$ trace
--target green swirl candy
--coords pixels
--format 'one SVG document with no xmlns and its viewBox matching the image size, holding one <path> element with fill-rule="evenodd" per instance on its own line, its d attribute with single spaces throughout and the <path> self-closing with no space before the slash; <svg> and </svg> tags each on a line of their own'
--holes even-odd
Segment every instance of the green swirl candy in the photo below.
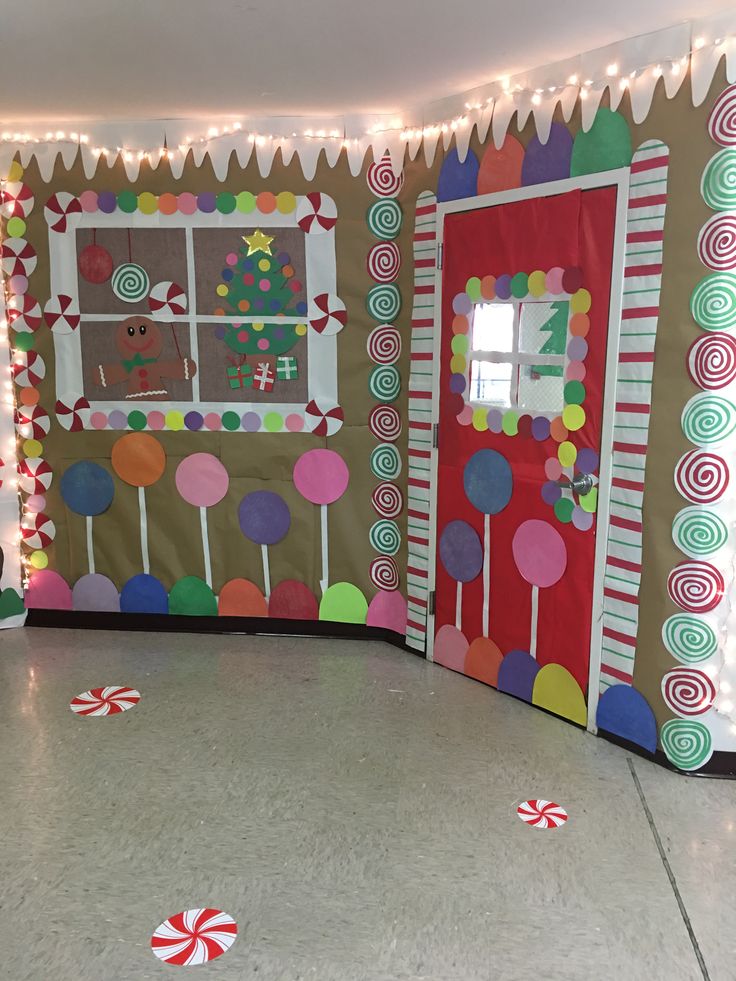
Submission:
<svg viewBox="0 0 736 981">
<path fill-rule="evenodd" d="M 379 553 L 391 556 L 395 555 L 399 550 L 401 543 L 401 537 L 399 529 L 395 522 L 388 520 L 379 520 L 372 525 L 369 534 L 370 545 Z"/>
<path fill-rule="evenodd" d="M 381 443 L 372 452 L 370 458 L 370 467 L 373 474 L 378 478 L 391 480 L 396 478 L 400 474 L 402 467 L 401 457 L 396 447 L 390 443 Z"/>
<path fill-rule="evenodd" d="M 144 268 L 134 263 L 124 263 L 114 270 L 111 283 L 113 291 L 118 298 L 127 302 L 136 302 L 147 296 L 150 288 L 150 280 Z"/>
<path fill-rule="evenodd" d="M 711 159 L 704 172 L 701 184 L 701 193 L 707 205 L 715 211 L 726 211 L 736 208 L 736 149 L 730 148 L 722 150 Z"/>
<path fill-rule="evenodd" d="M 688 556 L 695 558 L 711 555 L 725 545 L 728 539 L 728 530 L 724 521 L 712 511 L 695 506 L 685 508 L 677 514 L 673 522 L 672 535 L 675 545 Z"/>
<path fill-rule="evenodd" d="M 369 378 L 369 391 L 374 398 L 382 402 L 391 402 L 397 398 L 401 389 L 401 378 L 398 369 L 392 365 L 388 366 L 378 365 L 372 369 Z"/>
<path fill-rule="evenodd" d="M 378 239 L 392 240 L 398 235 L 401 229 L 403 217 L 401 205 L 394 199 L 383 199 L 375 202 L 369 207 L 366 218 L 369 229 Z"/>
<path fill-rule="evenodd" d="M 726 398 L 708 393 L 700 393 L 690 399 L 683 410 L 681 423 L 684 434 L 692 442 L 698 446 L 709 446 L 722 443 L 736 430 L 736 406 Z"/>
<path fill-rule="evenodd" d="M 691 314 L 700 327 L 709 331 L 725 330 L 736 326 L 736 275 L 730 272 L 718 272 L 706 276 L 696 287 L 691 296 Z"/>
<path fill-rule="evenodd" d="M 397 316 L 401 308 L 401 296 L 398 288 L 394 283 L 377 285 L 371 288 L 366 299 L 366 305 L 369 315 L 380 322 L 390 322 Z"/>
<path fill-rule="evenodd" d="M 678 613 L 668 618 L 663 625 L 662 630 L 663 643 L 671 655 L 686 665 L 699 663 L 715 655 L 718 649 L 717 633 L 705 618 L 690 614 Z"/>
<path fill-rule="evenodd" d="M 680 769 L 688 771 L 699 769 L 710 759 L 713 750 L 711 733 L 704 724 L 694 721 L 677 719 L 666 722 L 660 730 L 660 739 L 665 753 L 670 762 Z"/>
</svg>

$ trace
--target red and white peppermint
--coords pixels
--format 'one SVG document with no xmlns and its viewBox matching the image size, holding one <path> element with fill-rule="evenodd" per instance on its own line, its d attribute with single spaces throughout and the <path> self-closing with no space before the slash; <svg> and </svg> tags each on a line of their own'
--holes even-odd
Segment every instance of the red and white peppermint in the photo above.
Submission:
<svg viewBox="0 0 736 981">
<path fill-rule="evenodd" d="M 394 364 L 400 356 L 402 347 L 400 334 L 395 326 L 388 324 L 381 324 L 374 328 L 368 336 L 367 345 L 367 350 L 370 358 L 376 363 L 386 365 Z"/>
<path fill-rule="evenodd" d="M 49 198 L 44 209 L 45 219 L 51 230 L 61 233 L 66 232 L 69 226 L 69 218 L 74 215 L 81 214 L 82 208 L 79 199 L 70 193 L 61 191 L 54 194 Z"/>
<path fill-rule="evenodd" d="M 337 208 L 333 199 L 324 193 L 318 192 L 312 192 L 300 199 L 296 213 L 297 225 L 306 233 L 321 233 L 331 230 L 335 226 L 337 219 Z"/>
<path fill-rule="evenodd" d="M 21 539 L 23 544 L 31 550 L 43 549 L 49 546 L 55 538 L 56 530 L 54 523 L 45 513 L 32 513 L 26 512 L 21 522 Z"/>
<path fill-rule="evenodd" d="M 370 276 L 378 283 L 387 283 L 395 280 L 401 268 L 401 255 L 398 246 L 393 242 L 379 242 L 372 246 L 367 257 L 367 270 Z"/>
<path fill-rule="evenodd" d="M 5 185 L 5 189 L 0 192 L 0 214 L 7 219 L 14 217 L 25 219 L 30 215 L 34 205 L 34 196 L 29 186 L 21 182 L 13 182 Z"/>
<path fill-rule="evenodd" d="M 166 920 L 156 929 L 151 938 L 151 948 L 155 956 L 166 963 L 183 966 L 201 965 L 218 957 L 231 948 L 237 937 L 237 924 L 229 914 L 214 908 L 188 910 L 178 913 Z"/>
<path fill-rule="evenodd" d="M 7 321 L 14 331 L 21 333 L 35 332 L 42 323 L 42 311 L 39 303 L 30 293 L 12 296 L 7 305 Z"/>
<path fill-rule="evenodd" d="M 721 146 L 728 147 L 736 146 L 736 85 L 731 85 L 723 91 L 716 101 L 708 121 L 708 130 L 712 139 Z"/>
<path fill-rule="evenodd" d="M 43 358 L 36 352 L 32 350 L 27 352 L 19 351 L 15 354 L 12 366 L 12 370 L 15 382 L 20 387 L 35 387 L 44 379 L 46 372 L 46 367 Z"/>
<path fill-rule="evenodd" d="M 57 401 L 55 408 L 57 420 L 65 430 L 73 432 L 81 431 L 89 427 L 91 410 L 89 402 L 83 395 L 72 393 L 62 395 Z"/>
<path fill-rule="evenodd" d="M 332 436 L 342 427 L 344 420 L 344 412 L 340 405 L 335 405 L 318 404 L 315 400 L 310 400 L 305 409 L 305 417 L 308 430 L 318 436 Z"/>
<path fill-rule="evenodd" d="M 185 290 L 176 283 L 169 281 L 162 281 L 153 286 L 148 297 L 148 303 L 152 314 L 158 319 L 165 319 L 184 315 L 187 308 L 187 296 Z"/>
<path fill-rule="evenodd" d="M 273 368 L 267 363 L 258 363 L 253 375 L 253 387 L 261 391 L 268 392 L 273 390 L 275 379 L 275 374 Z"/>
<path fill-rule="evenodd" d="M 403 171 L 397 176 L 394 172 L 389 155 L 385 155 L 381 160 L 372 164 L 368 169 L 366 177 L 369 188 L 377 197 L 395 197 L 400 191 L 404 181 Z"/>
<path fill-rule="evenodd" d="M 389 556 L 380 556 L 372 561 L 369 568 L 369 576 L 372 583 L 377 588 L 384 591 L 394 591 L 398 589 L 400 584 L 400 580 L 398 568 L 394 559 Z"/>
<path fill-rule="evenodd" d="M 37 255 L 35 249 L 24 239 L 11 237 L 4 240 L 0 246 L 0 265 L 4 274 L 9 277 L 16 276 L 30 276 L 36 268 L 37 262 Z"/>
<path fill-rule="evenodd" d="M 53 478 L 53 471 L 48 462 L 40 458 L 27 458 L 19 462 L 18 467 L 19 484 L 23 492 L 29 495 L 41 495 L 50 488 Z"/>
<path fill-rule="evenodd" d="M 369 429 L 372 435 L 380 441 L 394 442 L 402 432 L 402 421 L 398 410 L 393 406 L 381 404 L 374 407 L 371 411 L 369 417 Z"/>
<path fill-rule="evenodd" d="M 341 299 L 334 294 L 323 293 L 314 297 L 310 307 L 309 319 L 311 327 L 318 333 L 326 336 L 338 334 L 345 326 L 347 322 L 347 313 L 345 305 Z"/>
<path fill-rule="evenodd" d="M 396 484 L 386 481 L 377 485 L 372 494 L 372 503 L 376 512 L 380 517 L 388 519 L 394 519 L 398 517 L 403 510 L 404 504 L 403 494 L 400 488 Z"/>
<path fill-rule="evenodd" d="M 517 814 L 521 820 L 535 828 L 544 829 L 557 828 L 564 824 L 568 819 L 567 811 L 555 803 L 546 800 L 536 799 L 530 799 L 519 805 L 517 809 Z"/>
<path fill-rule="evenodd" d="M 39 405 L 32 406 L 19 406 L 15 413 L 15 423 L 19 435 L 25 439 L 41 439 L 49 434 L 51 423 L 48 413 Z"/>
<path fill-rule="evenodd" d="M 135 706 L 140 700 L 140 692 L 133 688 L 118 686 L 107 686 L 92 689 L 81 693 L 71 700 L 70 708 L 74 713 L 84 716 L 104 716 L 121 713 Z"/>
<path fill-rule="evenodd" d="M 68 334 L 76 330 L 80 322 L 80 317 L 78 305 L 72 298 L 64 294 L 60 294 L 51 297 L 44 307 L 44 317 L 48 326 L 56 334 Z"/>
</svg>

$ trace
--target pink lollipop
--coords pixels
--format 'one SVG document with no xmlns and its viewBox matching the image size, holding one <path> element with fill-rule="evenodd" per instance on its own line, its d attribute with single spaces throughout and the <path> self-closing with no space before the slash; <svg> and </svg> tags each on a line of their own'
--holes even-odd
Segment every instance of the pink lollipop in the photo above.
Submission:
<svg viewBox="0 0 736 981">
<path fill-rule="evenodd" d="M 195 453 L 183 459 L 176 469 L 175 480 L 177 489 L 184 500 L 188 503 L 199 508 L 204 558 L 206 583 L 212 588 L 211 558 L 208 534 L 207 509 L 219 503 L 226 495 L 229 485 L 229 477 L 226 469 L 218 458 L 208 453 Z"/>
<path fill-rule="evenodd" d="M 304 453 L 296 462 L 293 473 L 294 484 L 301 495 L 310 502 L 321 507 L 321 516 L 322 578 L 320 584 L 323 593 L 327 590 L 329 583 L 329 561 L 327 511 L 327 506 L 338 500 L 346 490 L 349 480 L 349 473 L 346 463 L 337 452 L 326 449 L 314 449 Z"/>
<path fill-rule="evenodd" d="M 522 577 L 532 585 L 532 599 L 530 653 L 532 657 L 536 658 L 539 589 L 551 587 L 560 580 L 566 569 L 567 555 L 565 543 L 558 531 L 548 522 L 536 519 L 530 519 L 521 524 L 514 535 L 512 543 L 512 550 L 515 563 Z"/>
</svg>

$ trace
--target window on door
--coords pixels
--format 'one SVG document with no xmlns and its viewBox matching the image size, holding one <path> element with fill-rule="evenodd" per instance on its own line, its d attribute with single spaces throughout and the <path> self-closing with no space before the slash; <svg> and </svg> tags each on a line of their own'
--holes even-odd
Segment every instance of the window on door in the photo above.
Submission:
<svg viewBox="0 0 736 981">
<path fill-rule="evenodd" d="M 471 402 L 544 414 L 559 414 L 564 407 L 564 378 L 570 309 L 569 300 L 551 302 L 499 302 L 474 304 L 471 329 L 471 348 L 469 360 Z"/>
</svg>

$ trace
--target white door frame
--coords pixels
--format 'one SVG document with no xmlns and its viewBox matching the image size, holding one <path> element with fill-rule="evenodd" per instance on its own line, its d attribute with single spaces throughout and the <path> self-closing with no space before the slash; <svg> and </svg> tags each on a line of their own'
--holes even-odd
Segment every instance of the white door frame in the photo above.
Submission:
<svg viewBox="0 0 736 981">
<path fill-rule="evenodd" d="M 436 238 L 439 255 L 444 243 L 444 218 L 449 214 L 482 209 L 530 199 L 555 196 L 571 191 L 616 186 L 617 194 L 611 281 L 601 434 L 596 535 L 588 689 L 588 732 L 597 733 L 596 717 L 599 694 L 603 620 L 604 578 L 610 514 L 615 398 L 620 336 L 630 168 L 623 168 L 605 172 L 446 202 L 438 204 Z M 439 386 L 442 331 L 442 270 L 437 268 L 435 273 L 434 332 L 432 393 L 432 424 L 439 423 Z M 433 447 L 431 452 L 428 581 L 429 592 L 436 589 L 437 484 L 438 449 Z M 428 617 L 426 657 L 433 660 L 434 629 L 435 615 L 433 611 Z"/>
</svg>

